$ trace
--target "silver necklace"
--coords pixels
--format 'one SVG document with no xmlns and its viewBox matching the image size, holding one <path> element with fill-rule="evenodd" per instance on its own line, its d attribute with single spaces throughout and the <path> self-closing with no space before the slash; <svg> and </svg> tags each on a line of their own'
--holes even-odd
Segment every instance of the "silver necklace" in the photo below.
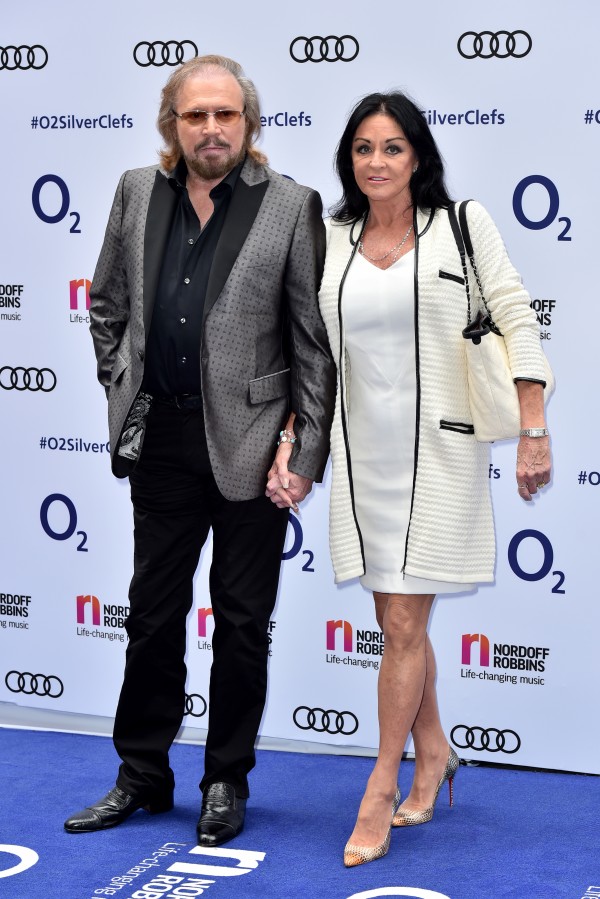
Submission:
<svg viewBox="0 0 600 899">
<path fill-rule="evenodd" d="M 362 239 L 359 239 L 358 244 L 358 248 L 361 254 L 370 261 L 375 263 L 383 261 L 393 254 L 395 254 L 394 261 L 396 260 L 399 255 L 400 251 L 408 239 L 412 231 L 413 226 L 412 222 L 406 233 L 400 242 L 382 256 L 376 257 L 370 256 L 366 251 Z M 365 230 L 368 222 L 368 218 L 365 226 Z"/>
</svg>

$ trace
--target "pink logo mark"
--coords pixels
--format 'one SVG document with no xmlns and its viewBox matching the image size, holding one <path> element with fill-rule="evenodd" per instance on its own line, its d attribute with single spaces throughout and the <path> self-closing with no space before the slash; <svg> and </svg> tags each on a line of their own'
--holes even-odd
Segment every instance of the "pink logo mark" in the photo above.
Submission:
<svg viewBox="0 0 600 899">
<path fill-rule="evenodd" d="M 335 650 L 336 630 L 341 629 L 343 633 L 343 652 L 351 652 L 353 647 L 353 630 L 351 625 L 348 621 L 340 620 L 329 620 L 326 624 L 326 644 L 327 650 Z"/>
<path fill-rule="evenodd" d="M 462 664 L 467 665 L 471 664 L 471 652 L 473 643 L 479 643 L 479 665 L 482 667 L 489 667 L 490 661 L 490 643 L 488 637 L 483 634 L 462 634 Z"/>
<path fill-rule="evenodd" d="M 79 310 L 79 292 L 80 288 L 85 288 L 85 309 L 90 310 L 90 297 L 89 293 L 91 286 L 91 281 L 87 279 L 80 279 L 76 280 L 70 280 L 69 284 L 70 288 L 70 310 Z"/>
<path fill-rule="evenodd" d="M 85 608 L 87 604 L 91 604 L 92 614 L 92 625 L 100 625 L 100 605 L 99 600 L 96 596 L 90 595 L 78 595 L 76 599 L 77 615 L 77 624 L 85 624 Z"/>
<path fill-rule="evenodd" d="M 199 608 L 197 612 L 198 628 L 198 637 L 207 637 L 207 619 L 213 615 L 212 608 L 208 608 Z"/>
</svg>

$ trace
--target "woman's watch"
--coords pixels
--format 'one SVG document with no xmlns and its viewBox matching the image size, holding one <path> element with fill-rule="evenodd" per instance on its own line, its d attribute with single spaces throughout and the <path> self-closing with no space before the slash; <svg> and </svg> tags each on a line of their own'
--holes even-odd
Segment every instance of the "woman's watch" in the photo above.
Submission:
<svg viewBox="0 0 600 899">
<path fill-rule="evenodd" d="M 540 438 L 549 436 L 549 430 L 545 427 L 537 427 L 535 428 L 524 428 L 519 431 L 519 436 L 523 437 Z"/>
</svg>

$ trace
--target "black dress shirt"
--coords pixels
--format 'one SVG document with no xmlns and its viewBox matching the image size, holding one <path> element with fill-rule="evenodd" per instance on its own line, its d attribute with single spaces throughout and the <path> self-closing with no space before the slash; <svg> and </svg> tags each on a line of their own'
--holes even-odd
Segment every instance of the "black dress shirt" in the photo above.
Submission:
<svg viewBox="0 0 600 899">
<path fill-rule="evenodd" d="M 163 397 L 185 394 L 201 394 L 200 357 L 203 311 L 211 267 L 233 190 L 243 164 L 238 164 L 209 194 L 215 208 L 210 218 L 202 227 L 190 200 L 186 185 L 187 167 L 182 158 L 168 179 L 171 187 L 178 195 L 162 263 L 145 356 L 145 371 L 142 389 L 149 394 Z"/>
</svg>

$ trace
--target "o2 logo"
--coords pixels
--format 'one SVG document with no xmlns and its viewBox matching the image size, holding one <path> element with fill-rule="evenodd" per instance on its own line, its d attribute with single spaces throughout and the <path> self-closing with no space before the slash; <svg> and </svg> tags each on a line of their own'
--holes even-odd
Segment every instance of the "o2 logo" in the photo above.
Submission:
<svg viewBox="0 0 600 899">
<path fill-rule="evenodd" d="M 302 548 L 303 540 L 303 532 L 301 524 L 299 520 L 291 511 L 288 522 L 288 535 L 290 524 L 293 532 L 293 543 L 290 549 L 282 553 L 282 560 L 287 561 L 293 558 L 299 554 Z M 314 559 L 314 553 L 308 549 L 302 550 L 302 555 L 307 556 L 307 559 L 302 567 L 302 571 L 313 573 L 315 568 L 311 567 Z"/>
<path fill-rule="evenodd" d="M 68 214 L 74 220 L 70 228 L 70 233 L 77 234 L 82 233 L 79 227 L 80 219 L 80 214 L 74 210 L 69 213 L 70 201 L 70 195 L 68 187 L 65 181 L 57 175 L 47 174 L 39 178 L 35 183 L 32 192 L 32 202 L 35 213 L 44 223 L 54 224 L 62 221 Z M 42 190 L 48 183 L 56 186 L 60 194 L 60 207 L 56 213 L 49 212 L 42 208 Z M 46 200 L 48 191 L 44 191 L 44 196 Z"/>
<path fill-rule="evenodd" d="M 16 857 L 20 860 L 15 864 L 11 864 L 8 868 L 0 867 L 0 878 L 5 878 L 19 874 L 35 865 L 39 859 L 38 854 L 33 850 L 27 847 L 9 844 L 0 844 L 0 854 L 5 853 Z"/>
<path fill-rule="evenodd" d="M 562 588 L 565 578 L 564 572 L 552 569 L 554 561 L 554 554 L 552 544 L 546 535 L 539 531 L 531 529 L 525 529 L 514 535 L 510 542 L 508 549 L 508 561 L 513 572 L 520 578 L 527 581 L 540 581 L 550 573 L 557 579 L 552 588 L 551 592 L 557 594 L 565 594 L 566 590 Z M 518 557 L 521 544 L 526 540 L 533 540 L 537 541 L 542 551 L 542 561 L 537 570 L 531 571 L 523 569 Z"/>
<path fill-rule="evenodd" d="M 362 892 L 353 894 L 347 899 L 376 899 L 376 897 L 396 897 L 400 896 L 409 899 L 451 899 L 447 895 L 431 890 L 412 887 L 396 887 L 392 886 L 372 889 Z"/>
<path fill-rule="evenodd" d="M 86 546 L 87 540 L 87 533 L 82 530 L 76 531 L 77 527 L 77 512 L 74 504 L 70 498 L 63 494 L 55 493 L 46 497 L 42 503 L 40 510 L 40 519 L 42 527 L 46 534 L 52 539 L 60 541 L 67 540 L 75 533 L 81 538 L 76 551 L 85 552 L 89 552 Z M 50 510 L 56 504 L 61 504 L 66 510 L 68 518 L 66 526 L 63 530 L 57 530 L 50 522 Z"/>
<path fill-rule="evenodd" d="M 517 184 L 513 196 L 513 212 L 521 225 L 531 230 L 542 230 L 548 227 L 554 222 L 558 215 L 560 203 L 559 193 L 555 184 L 548 178 L 542 175 L 532 175 L 523 179 Z M 523 206 L 524 193 L 533 185 L 539 185 L 546 190 L 548 197 L 548 211 L 540 220 L 530 219 L 525 213 Z M 572 236 L 568 236 L 571 226 L 571 219 L 565 216 L 558 218 L 558 222 L 564 225 L 563 229 L 557 236 L 557 241 L 572 241 Z"/>
</svg>

